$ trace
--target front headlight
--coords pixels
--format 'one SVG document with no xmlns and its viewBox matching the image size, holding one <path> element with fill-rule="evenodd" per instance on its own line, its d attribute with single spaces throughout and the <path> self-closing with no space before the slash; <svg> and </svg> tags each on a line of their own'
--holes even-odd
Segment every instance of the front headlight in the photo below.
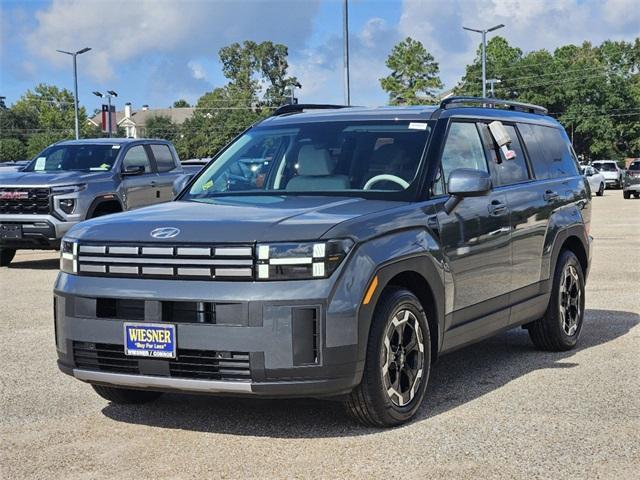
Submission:
<svg viewBox="0 0 640 480">
<path fill-rule="evenodd" d="M 78 244 L 75 242 L 63 240 L 61 244 L 61 249 L 60 270 L 63 272 L 73 274 L 77 274 L 78 270 L 78 263 L 77 259 L 78 255 Z"/>
<path fill-rule="evenodd" d="M 63 195 L 82 191 L 86 189 L 87 184 L 77 184 L 73 185 L 68 185 L 52 187 L 51 191 L 54 196 L 59 195 Z"/>
<path fill-rule="evenodd" d="M 326 278 L 332 274 L 346 256 L 353 246 L 353 241 L 346 239 L 323 242 L 258 244 L 257 249 L 258 257 L 257 261 L 258 273 L 257 280 L 288 280 Z"/>
</svg>

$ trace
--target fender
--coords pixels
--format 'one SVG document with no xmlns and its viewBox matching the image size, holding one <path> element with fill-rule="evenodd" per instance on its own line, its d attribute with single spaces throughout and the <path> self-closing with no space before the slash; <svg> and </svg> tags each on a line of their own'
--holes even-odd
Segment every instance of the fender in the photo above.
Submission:
<svg viewBox="0 0 640 480">
<path fill-rule="evenodd" d="M 384 235 L 361 244 L 353 252 L 343 273 L 336 285 L 327 309 L 325 339 L 327 348 L 351 345 L 357 345 L 357 361 L 363 363 L 365 359 L 372 317 L 377 303 L 383 290 L 395 276 L 402 273 L 411 272 L 420 276 L 428 286 L 435 305 L 425 305 L 425 309 L 434 312 L 437 328 L 437 346 L 441 346 L 444 320 L 444 276 L 439 245 L 425 228 L 413 228 Z M 378 276 L 378 285 L 367 305 L 362 304 L 367 289 L 376 275 Z"/>
<path fill-rule="evenodd" d="M 90 219 L 98 206 L 103 203 L 115 201 L 119 203 L 121 207 L 122 211 L 125 211 L 124 205 L 117 194 L 112 193 L 110 194 L 103 194 L 96 197 L 92 202 L 89 207 L 85 216 L 85 220 Z"/>
</svg>

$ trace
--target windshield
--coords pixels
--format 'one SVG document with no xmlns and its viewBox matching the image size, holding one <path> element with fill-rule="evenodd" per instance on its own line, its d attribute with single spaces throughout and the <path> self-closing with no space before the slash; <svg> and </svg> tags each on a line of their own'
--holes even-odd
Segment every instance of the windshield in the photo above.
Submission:
<svg viewBox="0 0 640 480">
<path fill-rule="evenodd" d="M 640 170 L 640 162 L 634 162 L 629 166 L 629 170 L 638 171 Z"/>
<path fill-rule="evenodd" d="M 78 144 L 74 145 L 56 145 L 49 147 L 39 154 L 23 171 L 42 172 L 51 173 L 65 171 L 107 171 L 111 169 L 114 164 L 119 151 L 119 145 L 99 145 Z"/>
<path fill-rule="evenodd" d="M 401 191 L 406 189 L 416 177 L 431 126 L 426 122 L 393 121 L 361 122 L 348 121 L 298 124 L 289 126 L 267 127 L 258 127 L 248 131 L 231 144 L 197 180 L 182 198 L 188 200 L 203 200 L 210 197 L 240 193 L 259 193 L 296 194 L 312 192 L 323 193 L 374 191 Z"/>
<path fill-rule="evenodd" d="M 602 171 L 616 171 L 616 167 L 615 163 L 609 162 L 605 163 L 594 163 L 593 166 L 599 170 Z"/>
</svg>

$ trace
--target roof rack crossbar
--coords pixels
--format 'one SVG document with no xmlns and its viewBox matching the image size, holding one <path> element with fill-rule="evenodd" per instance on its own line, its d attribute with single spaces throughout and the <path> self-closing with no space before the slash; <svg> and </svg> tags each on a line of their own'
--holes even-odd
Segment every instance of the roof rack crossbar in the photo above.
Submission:
<svg viewBox="0 0 640 480">
<path fill-rule="evenodd" d="M 305 110 L 315 110 L 332 109 L 336 109 L 349 108 L 349 106 L 344 105 L 322 104 L 289 104 L 278 107 L 272 114 L 272 116 L 276 116 L 295 113 L 299 113 Z"/>
<path fill-rule="evenodd" d="M 441 109 L 453 108 L 459 104 L 478 104 L 498 106 L 506 106 L 511 110 L 544 115 L 548 115 L 548 110 L 542 106 L 515 101 L 493 98 L 486 98 L 466 96 L 452 96 L 441 101 L 440 106 Z"/>
</svg>

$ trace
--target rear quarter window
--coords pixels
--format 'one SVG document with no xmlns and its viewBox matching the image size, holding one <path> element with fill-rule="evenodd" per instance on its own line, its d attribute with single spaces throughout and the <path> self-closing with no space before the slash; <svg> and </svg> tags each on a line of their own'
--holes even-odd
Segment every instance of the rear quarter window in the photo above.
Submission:
<svg viewBox="0 0 640 480">
<path fill-rule="evenodd" d="M 556 178 L 574 176 L 578 174 L 577 162 L 573 151 L 569 141 L 564 132 L 557 128 L 538 125 L 524 124 L 519 124 L 518 126 L 529 154 L 535 175 L 537 179 Z"/>
<path fill-rule="evenodd" d="M 172 155 L 170 150 L 168 146 L 163 144 L 152 144 L 151 147 L 154 157 L 156 161 L 158 172 L 165 172 L 173 170 L 176 166 Z"/>
</svg>

